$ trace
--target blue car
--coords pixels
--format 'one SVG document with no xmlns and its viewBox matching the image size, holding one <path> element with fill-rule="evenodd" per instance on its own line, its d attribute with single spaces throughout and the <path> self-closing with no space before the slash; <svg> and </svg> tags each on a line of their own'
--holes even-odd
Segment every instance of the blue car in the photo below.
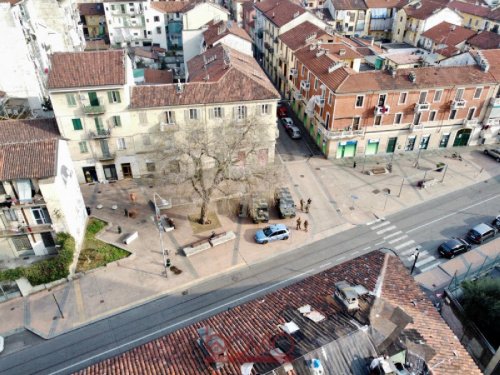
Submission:
<svg viewBox="0 0 500 375">
<path fill-rule="evenodd" d="M 255 235 L 255 241 L 260 244 L 265 244 L 272 241 L 279 240 L 287 240 L 290 235 L 289 229 L 283 224 L 274 224 L 257 231 Z"/>
</svg>

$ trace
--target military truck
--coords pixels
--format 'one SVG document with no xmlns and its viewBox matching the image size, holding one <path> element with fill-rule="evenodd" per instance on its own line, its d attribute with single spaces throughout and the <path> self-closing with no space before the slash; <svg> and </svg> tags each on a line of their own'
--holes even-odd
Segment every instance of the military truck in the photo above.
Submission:
<svg viewBox="0 0 500 375">
<path fill-rule="evenodd" d="M 249 214 L 255 224 L 256 223 L 265 222 L 266 224 L 269 220 L 269 209 L 267 200 L 264 196 L 260 195 L 253 195 L 250 200 L 249 210 Z"/>
<path fill-rule="evenodd" d="M 280 218 L 292 218 L 296 216 L 295 204 L 288 188 L 286 187 L 282 187 L 275 190 L 275 204 L 278 209 Z"/>
</svg>

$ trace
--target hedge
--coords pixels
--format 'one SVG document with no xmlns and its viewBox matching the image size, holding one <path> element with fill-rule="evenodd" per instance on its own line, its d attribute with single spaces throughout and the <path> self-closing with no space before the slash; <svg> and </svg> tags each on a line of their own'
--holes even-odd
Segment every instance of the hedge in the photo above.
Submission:
<svg viewBox="0 0 500 375">
<path fill-rule="evenodd" d="M 69 274 L 69 268 L 72 262 L 75 249 L 75 242 L 72 236 L 66 233 L 58 233 L 56 236 L 56 242 L 59 247 L 58 255 L 50 259 L 47 259 L 30 265 L 26 267 L 19 267 L 12 269 L 0 270 L 0 281 L 13 281 L 21 277 L 26 277 L 32 285 L 38 285 L 47 283 L 67 277 Z"/>
</svg>

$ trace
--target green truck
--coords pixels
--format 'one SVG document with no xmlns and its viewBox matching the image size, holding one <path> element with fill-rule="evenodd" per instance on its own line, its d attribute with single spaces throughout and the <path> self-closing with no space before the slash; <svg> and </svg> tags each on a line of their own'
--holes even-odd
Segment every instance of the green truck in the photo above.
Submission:
<svg viewBox="0 0 500 375">
<path fill-rule="evenodd" d="M 282 187 L 275 190 L 275 204 L 278 209 L 280 218 L 284 219 L 285 218 L 292 218 L 296 216 L 296 210 L 294 201 L 288 188 L 286 187 Z"/>
</svg>

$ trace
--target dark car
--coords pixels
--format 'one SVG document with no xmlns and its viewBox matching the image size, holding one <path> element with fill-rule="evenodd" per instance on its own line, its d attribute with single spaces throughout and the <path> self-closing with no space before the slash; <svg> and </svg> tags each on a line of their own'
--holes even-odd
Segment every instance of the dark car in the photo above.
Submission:
<svg viewBox="0 0 500 375">
<path fill-rule="evenodd" d="M 445 242 L 438 247 L 438 252 L 440 256 L 448 258 L 452 258 L 461 253 L 467 252 L 472 246 L 466 241 L 462 239 L 458 238 L 454 238 Z"/>
<path fill-rule="evenodd" d="M 500 230 L 500 215 L 499 215 L 491 222 L 491 226 L 498 230 Z"/>
<path fill-rule="evenodd" d="M 477 225 L 473 228 L 467 233 L 467 239 L 474 243 L 479 244 L 480 244 L 487 239 L 495 236 L 497 232 L 496 228 L 494 228 L 484 223 L 480 223 L 482 224 Z"/>
<path fill-rule="evenodd" d="M 500 162 L 500 148 L 496 148 L 498 149 L 485 149 L 483 153 L 491 157 L 497 161 L 498 162 Z"/>
<path fill-rule="evenodd" d="M 278 106 L 277 109 L 277 114 L 278 118 L 282 118 L 287 117 L 287 108 L 284 106 Z"/>
</svg>

